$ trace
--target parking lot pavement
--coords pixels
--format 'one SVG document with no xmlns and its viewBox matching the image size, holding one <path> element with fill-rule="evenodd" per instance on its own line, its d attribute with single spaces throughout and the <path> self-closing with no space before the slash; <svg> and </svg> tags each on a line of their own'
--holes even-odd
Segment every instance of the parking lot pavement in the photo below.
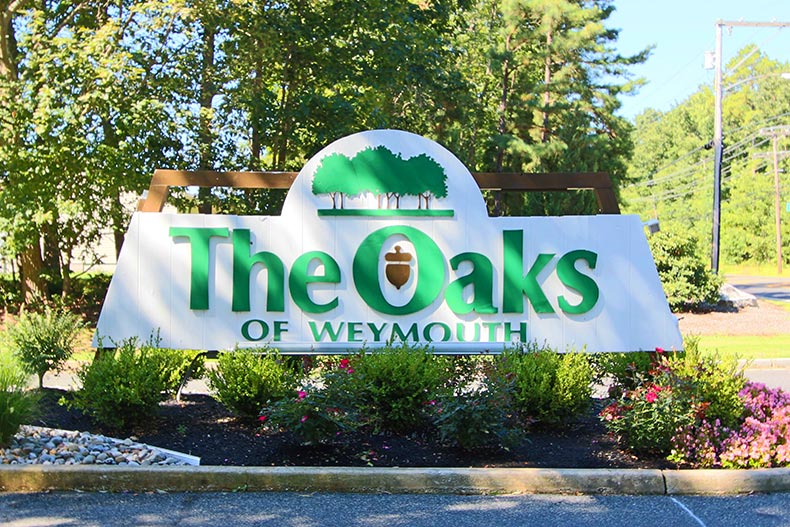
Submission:
<svg viewBox="0 0 790 527">
<path fill-rule="evenodd" d="M 778 494 L 720 497 L 524 495 L 514 496 L 388 495 L 299 493 L 180 493 L 116 494 L 59 492 L 42 494 L 0 494 L 0 524 L 9 527 L 40 525 L 121 526 L 138 526 L 142 527 L 231 525 L 236 526 L 282 526 L 459 527 L 479 527 L 483 525 L 528 525 L 633 527 L 663 525 L 683 527 L 748 525 L 752 527 L 790 525 L 790 494 Z"/>
</svg>

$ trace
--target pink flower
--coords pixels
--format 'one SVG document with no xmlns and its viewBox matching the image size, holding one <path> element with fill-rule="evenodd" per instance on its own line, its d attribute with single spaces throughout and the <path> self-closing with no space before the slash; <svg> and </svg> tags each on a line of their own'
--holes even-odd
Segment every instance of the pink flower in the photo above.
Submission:
<svg viewBox="0 0 790 527">
<path fill-rule="evenodd" d="M 656 354 L 657 353 L 663 353 L 666 351 L 663 348 L 657 347 L 655 349 Z"/>
<path fill-rule="evenodd" d="M 648 403 L 652 403 L 656 401 L 658 397 L 657 392 L 650 390 L 652 391 L 648 391 L 645 397 L 645 398 Z"/>
<path fill-rule="evenodd" d="M 267 419 L 267 417 L 263 415 L 262 415 L 258 417 L 259 422 L 265 422 Z"/>
<path fill-rule="evenodd" d="M 341 369 L 345 369 L 349 368 L 350 361 L 346 358 L 340 360 L 339 367 Z"/>
<path fill-rule="evenodd" d="M 347 370 L 347 373 L 350 374 L 354 373 L 354 369 L 349 367 Z"/>
<path fill-rule="evenodd" d="M 308 394 L 304 391 L 300 390 L 298 393 L 298 399 L 300 400 L 304 399 L 307 395 Z"/>
<path fill-rule="evenodd" d="M 308 421 L 308 417 L 307 415 L 303 415 L 301 419 L 300 418 L 300 422 L 304 423 L 307 419 Z"/>
</svg>

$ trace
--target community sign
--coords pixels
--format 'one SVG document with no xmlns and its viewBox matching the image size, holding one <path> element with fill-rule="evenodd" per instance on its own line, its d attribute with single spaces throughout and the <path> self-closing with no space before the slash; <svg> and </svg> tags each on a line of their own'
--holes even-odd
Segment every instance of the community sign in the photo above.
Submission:
<svg viewBox="0 0 790 527">
<path fill-rule="evenodd" d="M 341 353 L 401 342 L 426 344 L 439 353 L 495 353 L 514 345 L 534 342 L 562 351 L 629 351 L 682 348 L 677 319 L 670 313 L 639 217 L 627 215 L 540 217 L 489 217 L 481 192 L 470 172 L 452 153 L 431 140 L 403 131 L 380 130 L 359 133 L 336 141 L 313 157 L 296 177 L 279 216 L 250 216 L 135 212 L 98 322 L 96 343 L 107 344 L 134 337 L 144 340 L 158 333 L 162 346 L 189 349 L 224 349 L 270 345 L 285 353 Z"/>
</svg>

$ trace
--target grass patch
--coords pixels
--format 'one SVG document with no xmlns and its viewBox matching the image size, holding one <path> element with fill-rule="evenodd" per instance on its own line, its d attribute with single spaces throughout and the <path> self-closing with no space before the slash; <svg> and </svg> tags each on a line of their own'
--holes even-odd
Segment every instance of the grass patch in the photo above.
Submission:
<svg viewBox="0 0 790 527">
<path fill-rule="evenodd" d="M 717 352 L 721 355 L 736 355 L 742 359 L 757 359 L 790 358 L 790 334 L 782 335 L 703 335 L 699 336 L 699 350 L 704 354 L 712 354 Z"/>
<path fill-rule="evenodd" d="M 720 275 L 726 275 L 754 276 L 767 277 L 778 277 L 776 263 L 767 262 L 760 264 L 723 264 L 720 268 Z"/>
</svg>

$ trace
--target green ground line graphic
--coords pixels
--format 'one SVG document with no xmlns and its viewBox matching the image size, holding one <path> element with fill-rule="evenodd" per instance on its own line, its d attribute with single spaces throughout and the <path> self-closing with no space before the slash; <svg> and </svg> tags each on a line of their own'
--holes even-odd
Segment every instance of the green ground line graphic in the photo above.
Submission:
<svg viewBox="0 0 790 527">
<path fill-rule="evenodd" d="M 455 215 L 453 209 L 317 209 L 318 216 L 354 216 L 377 217 L 396 217 L 400 216 L 419 217 L 451 217 Z"/>
</svg>

